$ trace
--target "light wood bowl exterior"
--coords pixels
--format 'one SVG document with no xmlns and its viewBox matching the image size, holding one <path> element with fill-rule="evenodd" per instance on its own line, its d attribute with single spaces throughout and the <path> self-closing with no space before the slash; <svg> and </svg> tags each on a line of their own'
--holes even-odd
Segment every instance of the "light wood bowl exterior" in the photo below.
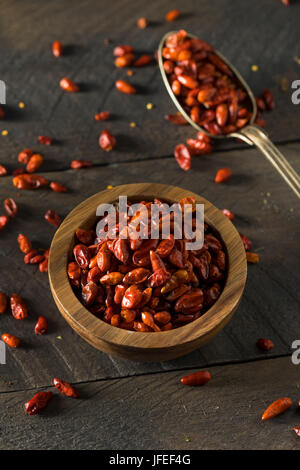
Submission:
<svg viewBox="0 0 300 470">
<path fill-rule="evenodd" d="M 221 330 L 234 314 L 240 302 L 246 281 L 247 267 L 244 247 L 237 231 L 233 225 L 224 214 L 205 199 L 198 195 L 182 188 L 154 183 L 143 183 L 118 186 L 96 194 L 79 204 L 65 219 L 56 232 L 51 245 L 49 264 L 49 277 L 52 294 L 60 312 L 75 331 L 84 339 L 95 347 L 109 354 L 137 361 L 164 361 L 184 355 L 198 348 L 210 340 Z M 184 197 L 191 196 L 195 198 L 197 203 L 201 203 L 205 205 L 204 209 L 205 221 L 219 232 L 227 249 L 228 261 L 228 271 L 226 283 L 223 292 L 217 301 L 203 316 L 191 323 L 170 331 L 151 333 L 132 332 L 111 326 L 95 316 L 87 310 L 74 294 L 67 275 L 67 264 L 71 257 L 75 240 L 74 235 L 77 228 L 91 229 L 97 220 L 96 213 L 97 206 L 102 203 L 109 203 L 117 201 L 120 195 L 127 195 L 128 200 L 138 201 L 143 200 L 152 200 L 156 197 L 170 203 L 177 202 Z"/>
</svg>

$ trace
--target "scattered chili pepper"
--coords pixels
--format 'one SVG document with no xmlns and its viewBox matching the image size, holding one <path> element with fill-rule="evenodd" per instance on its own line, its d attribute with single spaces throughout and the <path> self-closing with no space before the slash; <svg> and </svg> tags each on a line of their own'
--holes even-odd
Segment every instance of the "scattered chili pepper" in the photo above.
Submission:
<svg viewBox="0 0 300 470">
<path fill-rule="evenodd" d="M 61 183 L 57 182 L 51 182 L 49 186 L 55 192 L 63 193 L 67 192 L 67 188 Z"/>
<path fill-rule="evenodd" d="M 259 261 L 259 255 L 257 253 L 253 253 L 248 251 L 247 250 L 246 255 L 247 262 L 254 264 L 258 263 Z"/>
<path fill-rule="evenodd" d="M 91 161 L 87 160 L 73 160 L 71 163 L 71 167 L 72 169 L 76 169 L 89 168 L 93 166 L 93 163 Z"/>
<path fill-rule="evenodd" d="M 79 394 L 75 387 L 71 386 L 69 383 L 58 378 L 54 378 L 53 381 L 54 385 L 60 393 L 68 397 L 75 398 L 79 398 Z"/>
<path fill-rule="evenodd" d="M 147 65 L 152 62 L 152 56 L 149 54 L 144 54 L 140 56 L 133 64 L 134 67 L 142 67 L 146 65 Z"/>
<path fill-rule="evenodd" d="M 228 168 L 223 168 L 219 170 L 218 171 L 215 178 L 215 182 L 218 183 L 222 183 L 227 181 L 231 178 L 232 174 L 232 171 Z"/>
<path fill-rule="evenodd" d="M 188 148 L 184 144 L 180 144 L 175 147 L 174 151 L 174 155 L 176 160 L 178 164 L 182 169 L 186 171 L 190 169 L 191 167 L 191 154 Z"/>
<path fill-rule="evenodd" d="M 144 17 L 142 17 L 137 20 L 137 24 L 138 28 L 143 29 L 145 29 L 148 25 L 148 20 Z"/>
<path fill-rule="evenodd" d="M 239 234 L 240 236 L 244 246 L 246 252 L 247 251 L 248 251 L 252 249 L 252 243 L 251 241 L 247 236 L 240 233 Z"/>
<path fill-rule="evenodd" d="M 274 348 L 274 344 L 270 339 L 260 338 L 257 342 L 257 347 L 262 350 L 264 351 L 268 351 Z"/>
<path fill-rule="evenodd" d="M 0 216 L 0 231 L 5 228 L 6 224 L 7 225 L 9 221 L 9 217 L 5 215 Z"/>
<path fill-rule="evenodd" d="M 42 316 L 39 316 L 38 320 L 35 326 L 35 334 L 42 335 L 46 333 L 48 329 L 48 322 L 46 318 Z"/>
<path fill-rule="evenodd" d="M 14 293 L 10 295 L 10 305 L 12 313 L 15 319 L 20 320 L 22 320 L 28 317 L 28 310 L 27 306 L 25 302 L 19 295 Z"/>
<path fill-rule="evenodd" d="M 13 185 L 19 189 L 31 190 L 40 188 L 41 187 L 47 186 L 49 182 L 44 178 L 41 176 L 34 174 L 19 174 L 13 178 Z"/>
<path fill-rule="evenodd" d="M 23 149 L 18 155 L 18 161 L 21 163 L 26 164 L 28 163 L 30 158 L 33 154 L 33 151 L 30 149 Z"/>
<path fill-rule="evenodd" d="M 31 259 L 35 257 L 38 253 L 37 250 L 33 249 L 30 251 L 26 254 L 25 253 L 24 259 L 24 263 L 27 264 L 32 264 L 31 261 Z"/>
<path fill-rule="evenodd" d="M 52 138 L 48 136 L 43 135 L 39 135 L 41 136 L 38 136 L 38 142 L 41 144 L 49 146 L 52 144 Z"/>
<path fill-rule="evenodd" d="M 230 210 L 226 209 L 223 209 L 222 211 L 224 215 L 232 221 L 236 218 L 235 217 L 234 212 L 233 214 Z"/>
<path fill-rule="evenodd" d="M 48 258 L 45 258 L 44 260 L 39 263 L 39 271 L 42 272 L 48 272 Z"/>
<path fill-rule="evenodd" d="M 275 106 L 274 98 L 272 93 L 269 89 L 265 89 L 263 92 L 262 97 L 265 103 L 267 110 L 273 110 Z"/>
<path fill-rule="evenodd" d="M 67 78 L 62 78 L 59 83 L 61 88 L 65 91 L 70 92 L 79 92 L 79 86 L 72 81 L 71 79 Z"/>
<path fill-rule="evenodd" d="M 185 385 L 194 386 L 198 386 L 206 384 L 207 382 L 211 380 L 211 376 L 209 372 L 207 371 L 200 371 L 191 374 L 187 376 L 181 378 L 181 383 Z"/>
<path fill-rule="evenodd" d="M 7 173 L 7 169 L 2 165 L 0 165 L 0 176 L 5 176 Z"/>
<path fill-rule="evenodd" d="M 44 216 L 47 221 L 54 226 L 57 227 L 59 226 L 61 222 L 61 218 L 60 217 L 57 213 L 56 211 L 52 210 L 48 210 L 45 214 L 45 216 Z"/>
<path fill-rule="evenodd" d="M 165 119 L 173 123 L 174 124 L 180 125 L 184 125 L 188 123 L 187 122 L 185 118 L 180 114 L 170 115 L 172 114 L 167 114 L 166 116 L 165 114 Z"/>
<path fill-rule="evenodd" d="M 18 348 L 20 344 L 20 339 L 15 336 L 8 333 L 3 333 L 1 337 L 4 342 L 8 345 L 13 348 Z"/>
<path fill-rule="evenodd" d="M 116 139 L 112 134 L 111 136 L 110 132 L 106 129 L 102 131 L 99 138 L 99 145 L 103 150 L 107 151 L 111 151 L 116 145 Z"/>
<path fill-rule="evenodd" d="M 40 168 L 43 163 L 43 156 L 40 154 L 33 154 L 30 158 L 28 163 L 26 167 L 26 171 L 29 173 L 34 173 Z"/>
<path fill-rule="evenodd" d="M 130 53 L 127 53 L 121 56 L 117 56 L 114 62 L 116 66 L 122 68 L 130 66 L 133 63 L 134 59 L 134 54 Z"/>
<path fill-rule="evenodd" d="M 126 54 L 127 53 L 133 53 L 133 47 L 129 45 L 122 45 L 115 47 L 113 53 L 116 56 L 122 56 Z"/>
<path fill-rule="evenodd" d="M 180 11 L 176 9 L 172 9 L 174 10 L 170 10 L 165 16 L 165 18 L 167 22 L 171 22 L 177 19 L 180 15 Z"/>
<path fill-rule="evenodd" d="M 54 41 L 52 45 L 52 51 L 54 56 L 56 57 L 60 57 L 63 53 L 63 46 L 61 42 L 59 41 Z"/>
<path fill-rule="evenodd" d="M 30 252 L 32 248 L 31 242 L 27 236 L 23 234 L 19 234 L 17 238 L 18 243 L 21 251 L 22 252 L 26 254 Z"/>
<path fill-rule="evenodd" d="M 52 397 L 52 392 L 39 392 L 34 395 L 32 399 L 25 403 L 25 412 L 30 415 L 34 415 L 39 413 L 41 411 L 47 406 L 49 402 Z"/>
<path fill-rule="evenodd" d="M 4 118 L 5 114 L 3 107 L 0 106 L 0 120 L 2 120 Z"/>
<path fill-rule="evenodd" d="M 6 295 L 4 293 L 0 292 L 0 314 L 6 313 L 5 312 L 7 308 L 7 304 L 8 304 Z"/>
<path fill-rule="evenodd" d="M 292 400 L 289 398 L 284 397 L 277 400 L 272 403 L 264 412 L 262 416 L 262 420 L 265 421 L 274 417 L 284 412 L 292 406 Z"/>
<path fill-rule="evenodd" d="M 300 436 L 300 427 L 294 427 L 293 429 L 295 433 L 299 436 Z"/>
<path fill-rule="evenodd" d="M 111 114 L 107 111 L 102 111 L 104 112 L 100 112 L 95 115 L 94 118 L 97 121 L 105 121 L 109 119 L 110 115 Z"/>
<path fill-rule="evenodd" d="M 6 198 L 3 203 L 4 207 L 5 210 L 10 217 L 15 217 L 18 211 L 18 207 L 14 199 L 10 198 Z"/>
<path fill-rule="evenodd" d="M 134 86 L 123 80 L 117 80 L 115 83 L 115 85 L 118 91 L 119 91 L 126 94 L 135 94 L 137 93 L 137 89 Z"/>
</svg>

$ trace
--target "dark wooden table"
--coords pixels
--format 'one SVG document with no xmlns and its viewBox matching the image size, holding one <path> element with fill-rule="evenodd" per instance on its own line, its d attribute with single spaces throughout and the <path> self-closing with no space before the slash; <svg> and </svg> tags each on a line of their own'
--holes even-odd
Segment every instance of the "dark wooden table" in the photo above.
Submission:
<svg viewBox="0 0 300 470">
<path fill-rule="evenodd" d="M 19 166 L 16 155 L 23 147 L 31 147 L 45 155 L 42 176 L 66 184 L 69 193 L 59 195 L 46 189 L 34 192 L 15 190 L 10 176 L 0 178 L 0 200 L 12 196 L 19 203 L 19 214 L 0 235 L 0 291 L 20 293 L 30 305 L 30 316 L 25 322 L 16 322 L 9 313 L 1 316 L 0 333 L 8 331 L 21 337 L 23 346 L 17 350 L 7 349 L 7 364 L 0 365 L 1 449 L 298 449 L 300 441 L 291 429 L 300 423 L 299 413 L 294 409 L 272 421 L 261 423 L 261 413 L 270 402 L 282 396 L 290 396 L 296 403 L 300 398 L 300 369 L 291 362 L 291 343 L 299 337 L 299 203 L 290 190 L 258 151 L 236 142 L 220 143 L 213 154 L 193 160 L 192 171 L 185 173 L 178 167 L 172 154 L 174 146 L 195 134 L 191 127 L 176 127 L 163 120 L 163 114 L 174 111 L 155 65 L 135 71 L 130 81 L 138 86 L 140 93 L 133 97 L 120 95 L 114 88 L 114 80 L 125 77 L 127 72 L 114 68 L 112 52 L 114 46 L 121 43 L 132 44 L 139 52 L 153 52 L 163 34 L 173 27 L 186 29 L 211 42 L 236 65 L 257 94 L 268 86 L 275 95 L 276 109 L 266 116 L 268 132 L 290 162 L 300 171 L 299 108 L 291 103 L 291 80 L 299 78 L 300 67 L 293 58 L 299 55 L 299 2 L 286 9 L 279 0 L 216 0 L 206 1 L 162 0 L 155 2 L 125 0 L 112 2 L 107 0 L 78 2 L 25 0 L 1 2 L 0 78 L 7 83 L 7 116 L 0 126 L 8 135 L 0 137 L 0 163 L 12 170 Z M 110 357 L 90 346 L 74 333 L 60 315 L 52 299 L 46 274 L 41 274 L 36 267 L 25 265 L 16 241 L 17 233 L 26 232 L 36 246 L 48 248 L 55 230 L 42 218 L 47 208 L 56 209 L 62 217 L 87 197 L 112 185 L 145 181 L 159 182 L 182 186 L 203 195 L 220 208 L 227 207 L 236 213 L 236 227 L 253 240 L 255 251 L 260 254 L 260 264 L 249 267 L 246 290 L 239 310 L 221 334 L 200 350 L 179 359 L 160 363 L 135 363 Z M 24 402 L 40 389 L 51 389 L 54 375 L 78 385 L 81 400 L 71 400 L 57 395 L 42 415 L 28 418 L 23 411 Z M 214 379 L 204 388 L 185 388 L 180 383 L 180 376 L 201 368 L 209 369 Z M 119 141 L 115 151 L 106 154 L 98 147 L 98 135 L 103 128 L 109 128 Z M 57 84 L 64 75 L 81 84 L 82 92 L 72 95 L 63 93 Z M 225 185 L 216 185 L 213 181 L 217 168 L 230 165 L 234 177 Z M 49 333 L 37 338 L 32 329 L 39 314 L 49 318 Z M 69 169 L 72 159 L 92 159 L 95 168 L 75 172 Z M 255 347 L 258 337 L 272 338 L 276 346 L 270 353 L 262 353 Z M 58 60 L 51 55 L 51 43 L 58 39 L 67 45 L 66 55 Z M 165 12 L 176 7 L 182 11 L 181 18 L 171 25 L 164 23 Z M 112 111 L 112 119 L 105 124 L 94 122 L 93 115 L 104 108 Z M 52 147 L 43 147 L 36 142 L 39 134 L 51 135 L 57 140 Z M 144 15 L 152 22 L 146 30 L 138 30 L 135 20 Z M 288 80 L 289 90 L 284 92 L 280 87 L 283 78 Z M 256 73 L 251 70 L 253 63 L 260 68 Z M 18 108 L 18 102 L 25 102 L 25 109 Z M 150 101 L 154 106 L 151 111 L 145 107 Z M 104 38 L 110 38 L 111 44 L 105 45 Z"/>
</svg>

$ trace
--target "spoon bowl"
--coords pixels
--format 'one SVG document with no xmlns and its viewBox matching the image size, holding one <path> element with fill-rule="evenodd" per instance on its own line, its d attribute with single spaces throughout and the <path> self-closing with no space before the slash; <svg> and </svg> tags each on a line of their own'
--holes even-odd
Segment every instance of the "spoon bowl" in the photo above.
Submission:
<svg viewBox="0 0 300 470">
<path fill-rule="evenodd" d="M 266 133 L 253 123 L 257 115 L 257 110 L 256 101 L 253 92 L 237 69 L 218 51 L 214 48 L 214 52 L 230 69 L 239 83 L 246 92 L 252 107 L 251 112 L 252 114 L 247 124 L 242 128 L 236 131 L 226 134 L 218 135 L 214 135 L 209 132 L 191 119 L 182 106 L 172 90 L 166 73 L 163 66 L 163 60 L 162 51 L 168 36 L 177 34 L 180 31 L 172 31 L 165 34 L 161 40 L 158 49 L 158 63 L 163 81 L 173 102 L 179 111 L 190 125 L 194 127 L 197 131 L 201 131 L 213 139 L 236 138 L 241 139 L 251 146 L 256 145 L 261 151 L 282 177 L 300 199 L 300 177 L 273 143 L 269 139 Z M 194 34 L 187 33 L 188 38 L 199 39 Z"/>
</svg>

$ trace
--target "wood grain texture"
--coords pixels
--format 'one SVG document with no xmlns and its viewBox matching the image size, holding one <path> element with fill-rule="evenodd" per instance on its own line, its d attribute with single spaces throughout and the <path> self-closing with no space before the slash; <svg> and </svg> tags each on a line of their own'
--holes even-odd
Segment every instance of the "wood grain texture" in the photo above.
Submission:
<svg viewBox="0 0 300 470">
<path fill-rule="evenodd" d="M 257 94 L 267 87 L 275 93 L 276 109 L 265 115 L 272 140 L 279 142 L 299 139 L 300 107 L 291 103 L 290 83 L 299 77 L 299 66 L 293 58 L 298 54 L 298 23 L 300 4 L 296 1 L 291 8 L 286 8 L 276 0 L 252 0 L 250 9 L 247 2 L 219 0 L 191 0 L 188 4 L 185 0 L 148 2 L 144 0 L 123 0 L 119 2 L 88 0 L 84 2 L 59 0 L 49 3 L 30 0 L 20 1 L 0 2 L 1 10 L 1 79 L 7 83 L 8 118 L 1 123 L 0 130 L 7 129 L 10 133 L 5 137 L 1 136 L 0 163 L 7 165 L 10 171 L 17 166 L 17 154 L 22 148 L 33 147 L 45 155 L 44 171 L 69 168 L 71 160 L 80 158 L 89 159 L 98 164 L 145 159 L 171 155 L 175 145 L 196 134 L 190 126 L 175 126 L 165 121 L 163 115 L 176 112 L 162 83 L 157 65 L 137 70 L 131 78 L 114 66 L 112 52 L 115 45 L 126 42 L 133 45 L 138 52 L 154 52 L 162 35 L 172 28 L 184 28 L 213 43 L 240 71 L 253 90 Z M 98 135 L 103 128 L 108 128 L 117 138 L 118 146 L 109 154 L 98 147 Z M 114 89 L 114 80 L 125 77 L 139 87 L 140 93 L 135 96 L 123 96 Z M 57 83 L 65 75 L 82 85 L 82 92 L 77 94 L 64 94 Z M 66 45 L 66 55 L 58 59 L 52 56 L 51 43 L 58 38 Z M 182 16 L 171 25 L 164 21 L 164 15 L 171 8 L 180 8 Z M 104 108 L 112 112 L 112 120 L 105 123 L 94 122 L 93 115 Z M 57 141 L 55 145 L 47 148 L 36 143 L 39 134 L 52 135 Z M 137 28 L 136 19 L 146 15 L 151 25 L 143 31 Z M 219 149 L 241 146 L 232 141 L 218 144 Z M 284 93 L 280 87 L 281 78 L 287 78 L 289 90 Z M 145 109 L 148 102 L 154 103 L 152 111 Z M 18 108 L 19 100 L 27 105 L 23 110 Z M 260 66 L 257 72 L 250 71 L 253 64 Z M 111 38 L 112 44 L 103 44 L 106 37 Z M 135 129 L 128 126 L 132 121 L 138 125 Z"/>
<path fill-rule="evenodd" d="M 1 282 L 0 289 L 8 294 L 13 291 L 19 292 L 29 303 L 31 313 L 27 321 L 16 322 L 10 314 L 2 315 L 0 320 L 0 333 L 9 332 L 20 337 L 26 347 L 15 351 L 7 350 L 7 364 L 1 367 L 0 390 L 21 389 L 50 384 L 52 376 L 58 375 L 72 381 L 80 381 L 140 374 L 158 371 L 246 360 L 290 353 L 290 345 L 297 335 L 299 320 L 299 208 L 293 194 L 256 150 L 241 151 L 221 152 L 214 155 L 194 159 L 192 171 L 184 173 L 172 158 L 129 164 L 120 164 L 79 171 L 54 172 L 45 175 L 48 179 L 63 182 L 70 190 L 65 194 L 57 194 L 49 190 L 19 191 L 12 186 L 10 177 L 1 178 L 0 201 L 7 197 L 14 197 L 19 205 L 19 214 L 1 234 L 0 249 Z M 252 239 L 255 249 L 260 255 L 260 264 L 248 267 L 248 278 L 244 296 L 237 314 L 220 334 L 209 344 L 185 357 L 163 363 L 137 364 L 120 359 L 114 359 L 88 345 L 75 334 L 60 315 L 52 299 L 46 274 L 39 273 L 36 267 L 25 265 L 16 241 L 18 233 L 25 233 L 31 238 L 35 247 L 48 247 L 55 230 L 44 220 L 43 215 L 49 207 L 64 216 L 80 202 L 95 193 L 105 189 L 108 184 L 113 185 L 145 181 L 146 176 L 151 181 L 177 185 L 200 194 L 221 209 L 225 207 L 236 213 L 236 227 Z M 33 332 L 34 323 L 38 315 L 45 315 L 49 320 L 49 333 L 43 337 L 36 337 Z M 299 172 L 299 144 L 289 144 L 280 149 Z M 212 182 L 217 169 L 229 165 L 233 172 L 232 178 L 227 184 L 219 185 Z M 261 353 L 255 346 L 258 337 L 269 337 L 275 342 L 275 349 L 269 353 Z"/>
<path fill-rule="evenodd" d="M 134 449 L 183 450 L 187 452 L 192 449 L 270 449 L 274 450 L 299 449 L 299 437 L 293 432 L 292 428 L 299 425 L 299 412 L 296 406 L 299 396 L 299 366 L 292 365 L 289 357 L 277 359 L 264 360 L 251 363 L 209 368 L 213 380 L 203 387 L 189 387 L 181 385 L 180 378 L 191 371 L 162 373 L 138 377 L 101 381 L 76 385 L 81 395 L 79 401 L 64 397 L 56 392 L 47 409 L 38 416 L 25 416 L 23 403 L 32 397 L 34 391 L 0 394 L 1 404 L 1 426 L 0 449 L 106 449 L 115 450 Z M 266 422 L 261 422 L 261 416 L 266 407 L 273 401 L 281 396 L 288 396 L 293 400 L 294 406 L 284 414 Z M 190 441 L 186 442 L 186 436 Z"/>
<path fill-rule="evenodd" d="M 96 194 L 84 201 L 69 214 L 56 232 L 51 245 L 49 264 L 49 277 L 52 294 L 59 310 L 75 331 L 95 347 L 109 354 L 128 359 L 140 361 L 163 361 L 182 356 L 202 346 L 219 333 L 235 312 L 240 302 L 246 281 L 247 267 L 244 247 L 236 229 L 223 214 L 208 201 L 199 195 L 178 187 L 153 183 L 136 183 L 129 185 L 121 185 Z M 74 235 L 77 228 L 90 229 L 96 225 L 96 211 L 101 204 L 112 204 L 118 201 L 120 196 L 125 196 L 131 201 L 153 201 L 157 196 L 161 201 L 171 204 L 178 202 L 186 197 L 193 197 L 196 203 L 204 205 L 204 220 L 219 233 L 225 245 L 228 258 L 228 268 L 225 286 L 217 302 L 203 315 L 196 321 L 182 327 L 170 331 L 157 334 L 138 333 L 115 328 L 109 325 L 92 315 L 76 297 L 71 286 L 67 273 L 68 258 L 74 247 Z"/>
</svg>

